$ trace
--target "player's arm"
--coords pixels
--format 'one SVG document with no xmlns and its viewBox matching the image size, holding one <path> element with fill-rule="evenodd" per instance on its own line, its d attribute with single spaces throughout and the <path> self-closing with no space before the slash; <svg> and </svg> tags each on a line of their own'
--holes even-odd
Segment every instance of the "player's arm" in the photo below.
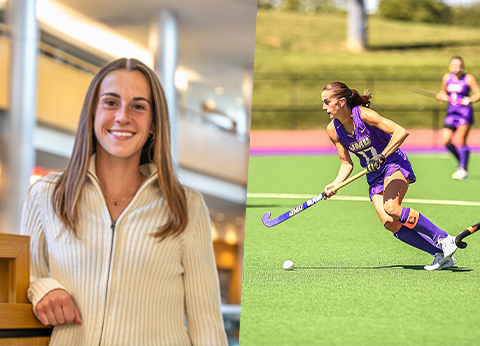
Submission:
<svg viewBox="0 0 480 346">
<path fill-rule="evenodd" d="M 64 286 L 50 275 L 50 263 L 48 247 L 46 237 L 46 230 L 44 226 L 44 219 L 43 210 L 41 204 L 45 197 L 45 182 L 39 181 L 32 186 L 28 193 L 23 205 L 21 224 L 21 234 L 26 235 L 30 237 L 30 264 L 31 282 L 27 292 L 28 297 L 33 306 L 33 311 L 42 324 L 54 326 L 60 324 L 82 323 L 80 312 L 73 298 Z"/>
<path fill-rule="evenodd" d="M 479 100 L 480 100 L 480 88 L 474 76 L 470 74 L 467 74 L 466 79 L 467 84 L 472 91 L 473 93 L 471 97 L 470 98 L 470 103 L 473 103 Z"/>
<path fill-rule="evenodd" d="M 442 88 L 440 92 L 436 94 L 436 98 L 439 102 L 448 101 L 448 94 L 446 89 L 447 83 L 449 76 L 449 74 L 445 74 L 442 80 Z"/>
<path fill-rule="evenodd" d="M 361 116 L 364 121 L 371 126 L 374 126 L 385 132 L 390 134 L 391 138 L 389 142 L 385 148 L 380 155 L 382 155 L 386 158 L 398 149 L 409 135 L 405 128 L 389 119 L 383 117 L 373 110 L 365 107 L 361 107 Z"/>
<path fill-rule="evenodd" d="M 332 196 L 337 192 L 332 190 L 335 186 L 341 183 L 347 179 L 351 173 L 353 169 L 353 163 L 348 152 L 347 148 L 344 147 L 337 138 L 335 128 L 333 121 L 327 126 L 327 133 L 330 139 L 336 148 L 340 159 L 341 163 L 337 176 L 332 183 L 329 184 L 324 188 L 328 198 Z"/>
</svg>

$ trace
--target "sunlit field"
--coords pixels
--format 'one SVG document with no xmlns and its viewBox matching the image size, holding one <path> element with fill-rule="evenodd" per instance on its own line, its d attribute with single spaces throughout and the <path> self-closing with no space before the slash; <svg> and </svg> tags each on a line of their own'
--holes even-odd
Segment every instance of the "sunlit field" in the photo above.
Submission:
<svg viewBox="0 0 480 346">
<path fill-rule="evenodd" d="M 264 227 L 261 220 L 263 213 L 269 210 L 274 218 L 322 191 L 325 185 L 333 180 L 338 170 L 339 160 L 336 156 L 280 156 L 276 157 L 250 157 L 247 209 L 240 342 L 241 346 L 254 345 L 436 345 L 479 345 L 480 329 L 471 326 L 480 319 L 480 295 L 476 294 L 480 281 L 480 233 L 466 238 L 467 248 L 458 250 L 454 256 L 458 263 L 450 269 L 434 272 L 424 271 L 423 266 L 432 262 L 432 257 L 399 241 L 383 228 L 368 197 L 368 186 L 364 177 L 339 190 L 338 198 L 322 201 L 281 224 L 271 228 Z M 454 235 L 480 220 L 480 154 L 472 155 L 469 181 L 454 181 L 450 176 L 456 166 L 448 155 L 432 155 L 409 155 L 418 180 L 410 187 L 403 205 L 417 209 L 449 233 Z M 283 270 L 282 263 L 290 259 L 296 264 L 292 271 Z M 354 172 L 360 171 L 358 163 Z"/>
</svg>

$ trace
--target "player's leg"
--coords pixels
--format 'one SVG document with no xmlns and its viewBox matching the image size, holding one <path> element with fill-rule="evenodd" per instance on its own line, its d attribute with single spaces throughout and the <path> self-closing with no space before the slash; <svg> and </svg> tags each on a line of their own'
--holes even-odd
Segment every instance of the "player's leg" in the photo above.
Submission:
<svg viewBox="0 0 480 346">
<path fill-rule="evenodd" d="M 468 134 L 470 130 L 470 124 L 466 123 L 461 125 L 457 127 L 457 135 L 460 143 L 459 154 L 459 167 L 461 173 L 457 174 L 454 178 L 460 180 L 469 178 L 467 173 L 468 167 L 468 162 L 470 151 L 467 145 L 467 140 Z"/>
<path fill-rule="evenodd" d="M 441 247 L 436 244 L 429 236 L 416 230 L 405 226 L 398 219 L 398 215 L 402 215 L 403 208 L 401 204 L 408 189 L 408 182 L 399 170 L 384 180 L 384 187 L 383 196 L 377 195 L 372 197 L 377 213 L 387 229 L 391 230 L 396 238 L 410 245 L 426 252 L 434 256 L 434 260 L 431 264 L 424 267 L 427 270 L 431 271 L 444 269 L 453 266 L 456 260 L 452 257 L 445 257 L 444 252 Z"/>
<path fill-rule="evenodd" d="M 422 234 L 408 228 L 401 224 L 393 215 L 389 215 L 386 211 L 385 202 L 387 199 L 389 207 L 386 209 L 393 214 L 393 210 L 396 209 L 401 208 L 401 203 L 408 189 L 408 183 L 402 173 L 398 171 L 386 178 L 384 186 L 389 186 L 388 190 L 376 195 L 372 196 L 372 201 L 379 217 L 385 228 L 393 233 L 395 237 L 405 243 L 428 253 L 434 256 L 442 251 L 433 240 Z"/>
<path fill-rule="evenodd" d="M 407 232 L 408 228 L 400 221 L 401 216 L 404 208 L 401 205 L 404 197 L 408 191 L 409 183 L 401 171 L 396 171 L 391 175 L 386 177 L 384 181 L 383 204 L 383 209 L 386 214 L 395 220 L 397 220 L 403 226 L 399 228 L 400 234 L 396 233 L 396 237 L 401 240 L 405 237 L 415 237 L 409 232 Z M 430 235 L 415 229 L 413 231 L 421 236 L 430 244 L 437 249 L 429 248 L 428 252 L 435 255 L 440 249 Z"/>
<path fill-rule="evenodd" d="M 460 157 L 457 149 L 452 143 L 452 138 L 455 131 L 455 127 L 446 124 L 442 129 L 441 131 L 441 135 L 442 141 L 445 146 L 450 153 L 454 156 L 458 163 L 460 159 Z"/>
<path fill-rule="evenodd" d="M 446 258 L 450 257 L 456 250 L 455 237 L 450 235 L 438 227 L 427 218 L 414 209 L 400 206 L 408 189 L 408 182 L 400 171 L 397 171 L 390 176 L 386 177 L 384 181 L 383 204 L 383 208 L 386 214 L 398 221 L 405 227 L 422 234 L 429 238 L 435 243 L 439 244 Z"/>
<path fill-rule="evenodd" d="M 427 218 L 414 209 L 400 206 L 408 189 L 408 182 L 404 176 L 400 171 L 397 171 L 384 179 L 384 190 L 383 199 L 385 212 L 393 218 L 399 220 L 401 224 L 432 239 L 435 243 L 439 244 L 443 250 L 445 257 L 449 257 L 455 252 L 457 248 L 455 244 L 455 237 L 448 234 L 434 224 Z"/>
<path fill-rule="evenodd" d="M 402 201 L 408 190 L 409 184 L 407 180 L 400 170 L 398 170 L 389 176 L 385 177 L 384 182 L 384 188 L 383 197 L 384 209 L 387 214 L 398 220 L 400 219 L 403 207 L 401 205 Z"/>
<path fill-rule="evenodd" d="M 384 226 L 384 228 L 390 231 L 394 234 L 398 232 L 402 225 L 399 221 L 394 219 L 389 215 L 386 213 L 383 207 L 383 192 L 376 195 L 372 196 L 371 200 L 372 200 L 378 216 L 380 220 Z"/>
<path fill-rule="evenodd" d="M 404 226 L 397 220 L 396 220 L 386 213 L 383 207 L 383 195 L 378 194 L 372 197 L 372 201 L 379 217 L 386 229 L 392 232 L 395 237 L 405 243 L 416 248 L 426 252 L 434 256 L 442 251 L 431 239 L 423 235 Z"/>
</svg>

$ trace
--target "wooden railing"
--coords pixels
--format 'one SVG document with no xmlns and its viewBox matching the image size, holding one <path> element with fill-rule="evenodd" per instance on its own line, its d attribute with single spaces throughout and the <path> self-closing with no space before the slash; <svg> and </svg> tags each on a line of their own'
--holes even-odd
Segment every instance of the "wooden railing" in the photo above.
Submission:
<svg viewBox="0 0 480 346">
<path fill-rule="evenodd" d="M 51 328 L 43 326 L 33 314 L 32 306 L 29 302 L 27 296 L 27 290 L 30 283 L 30 238 L 26 236 L 0 233 L 0 346 L 5 345 L 48 345 L 51 332 Z"/>
</svg>

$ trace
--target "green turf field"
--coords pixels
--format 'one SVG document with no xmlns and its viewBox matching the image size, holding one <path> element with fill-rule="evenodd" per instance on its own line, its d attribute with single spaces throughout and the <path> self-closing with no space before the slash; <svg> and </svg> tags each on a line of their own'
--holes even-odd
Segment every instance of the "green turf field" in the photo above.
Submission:
<svg viewBox="0 0 480 346">
<path fill-rule="evenodd" d="M 401 242 L 384 229 L 377 217 L 370 201 L 329 200 L 322 201 L 274 228 L 263 227 L 261 216 L 267 210 L 275 217 L 302 203 L 306 198 L 252 198 L 258 193 L 281 194 L 295 194 L 313 196 L 321 192 L 326 184 L 333 180 L 339 167 L 338 156 L 310 156 L 296 157 L 286 156 L 281 157 L 250 157 L 246 225 L 240 337 L 240 345 L 480 345 L 480 328 L 476 327 L 480 314 L 480 232 L 467 238 L 468 247 L 455 253 L 457 265 L 444 271 L 428 272 L 423 269 L 423 265 L 431 263 L 432 257 Z M 417 209 L 450 234 L 455 234 L 480 220 L 480 154 L 471 155 L 470 180 L 454 181 L 450 177 L 456 166 L 448 155 L 409 155 L 417 177 L 417 182 L 411 185 L 403 204 Z M 338 196 L 368 196 L 368 186 L 364 177 L 339 191 Z M 285 271 L 281 265 L 287 258 L 295 262 L 294 271 Z M 465 201 L 475 205 L 438 204 L 442 201 Z M 426 204 L 408 202 L 408 198 L 428 200 Z M 357 159 L 355 164 L 354 173 L 361 171 Z"/>
</svg>

